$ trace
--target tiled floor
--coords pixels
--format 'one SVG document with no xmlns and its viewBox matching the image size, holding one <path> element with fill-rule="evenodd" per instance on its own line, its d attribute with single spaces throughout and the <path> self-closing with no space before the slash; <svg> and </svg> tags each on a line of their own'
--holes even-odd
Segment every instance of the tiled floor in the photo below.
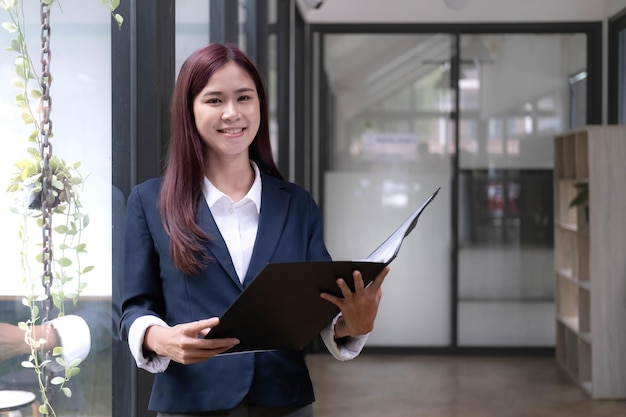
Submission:
<svg viewBox="0 0 626 417">
<path fill-rule="evenodd" d="M 552 357 L 513 357 L 393 355 L 362 355 L 353 361 L 342 363 L 325 354 L 317 354 L 307 358 L 317 397 L 314 407 L 316 417 L 555 417 L 626 417 L 626 401 L 592 400 L 558 369 Z"/>
</svg>

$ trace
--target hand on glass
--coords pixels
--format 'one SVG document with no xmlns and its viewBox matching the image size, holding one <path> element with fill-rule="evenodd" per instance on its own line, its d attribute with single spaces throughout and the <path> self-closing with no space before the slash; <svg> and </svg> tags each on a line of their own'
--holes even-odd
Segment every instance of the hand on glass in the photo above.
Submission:
<svg viewBox="0 0 626 417">
<path fill-rule="evenodd" d="M 219 318 L 216 317 L 207 319 L 181 324 L 172 327 L 152 326 L 147 329 L 144 339 L 144 348 L 159 355 L 167 357 L 176 362 L 183 364 L 190 364 L 200 362 L 215 356 L 226 351 L 239 343 L 237 339 L 232 338 L 218 339 L 205 339 L 204 337 L 211 329 L 219 324 Z"/>
<path fill-rule="evenodd" d="M 362 276 L 359 271 L 354 271 L 353 276 L 355 292 L 352 292 L 345 281 L 341 278 L 336 281 L 344 297 L 338 297 L 331 294 L 325 293 L 320 294 L 321 298 L 325 299 L 337 306 L 340 310 L 342 315 L 335 325 L 335 337 L 337 339 L 348 336 L 358 336 L 366 334 L 373 330 L 374 324 L 382 294 L 382 284 L 389 271 L 388 265 L 379 274 L 367 287 L 364 284 Z"/>
</svg>

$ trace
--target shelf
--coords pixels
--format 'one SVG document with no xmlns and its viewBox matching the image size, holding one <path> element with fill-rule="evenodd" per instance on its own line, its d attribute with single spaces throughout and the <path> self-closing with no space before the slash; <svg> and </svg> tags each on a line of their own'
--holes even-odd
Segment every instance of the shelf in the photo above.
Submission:
<svg viewBox="0 0 626 417">
<path fill-rule="evenodd" d="M 579 331 L 582 333 L 589 333 L 591 325 L 590 308 L 590 291 L 586 289 L 579 287 L 578 296 L 578 307 Z"/>
<path fill-rule="evenodd" d="M 578 269 L 578 237 L 574 231 L 556 227 L 554 231 L 554 235 L 555 247 L 560 249 L 555 252 L 555 268 L 558 270 L 571 270 L 571 277 L 577 277 Z"/>
<path fill-rule="evenodd" d="M 558 135 L 554 139 L 554 261 L 556 320 L 556 360 L 565 372 L 594 399 L 626 399 L 626 336 L 622 323 L 626 313 L 626 304 L 622 301 L 626 290 L 624 275 L 626 268 L 626 256 L 615 248 L 624 248 L 626 244 L 626 189 L 623 184 L 626 173 L 626 126 L 589 126 L 584 128 Z M 575 185 L 579 183 L 587 183 L 589 187 L 589 205 L 569 206 L 578 191 Z"/>
<path fill-rule="evenodd" d="M 576 281 L 569 278 L 562 277 L 558 277 L 556 286 L 557 302 L 556 304 L 557 308 L 557 313 L 562 317 L 578 317 L 578 312 L 579 308 L 578 304 L 579 290 Z"/>
<path fill-rule="evenodd" d="M 574 316 L 559 316 L 558 319 L 569 329 L 575 333 L 578 334 L 578 328 L 579 322 L 578 317 Z"/>
<path fill-rule="evenodd" d="M 577 282 L 573 275 L 573 272 L 571 268 L 558 268 L 556 272 L 558 275 L 566 279 L 568 279 L 574 282 Z"/>
<path fill-rule="evenodd" d="M 555 186 L 556 191 L 555 206 L 555 223 L 562 225 L 572 225 L 576 226 L 577 220 L 577 211 L 575 207 L 570 207 L 570 203 L 577 196 L 577 190 L 575 186 L 576 182 L 574 179 L 557 179 Z"/>
<path fill-rule="evenodd" d="M 577 232 L 578 230 L 577 224 L 575 223 L 567 223 L 559 222 L 561 223 L 556 223 L 555 226 L 567 231 L 573 232 Z"/>
<path fill-rule="evenodd" d="M 579 335 L 580 339 L 590 344 L 592 343 L 591 334 L 588 332 L 580 332 Z"/>
</svg>

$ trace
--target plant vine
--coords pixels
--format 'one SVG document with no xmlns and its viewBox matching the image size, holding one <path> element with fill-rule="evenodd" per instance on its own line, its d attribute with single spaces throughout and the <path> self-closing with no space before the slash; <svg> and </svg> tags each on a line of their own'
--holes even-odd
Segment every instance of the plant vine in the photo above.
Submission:
<svg viewBox="0 0 626 417">
<path fill-rule="evenodd" d="M 27 46 L 23 0 L 0 0 L 0 7 L 7 12 L 9 20 L 1 25 L 12 35 L 8 50 L 17 54 L 14 66 L 15 76 L 10 83 L 18 90 L 14 100 L 24 124 L 32 129 L 26 140 L 26 156 L 14 164 L 16 169 L 10 178 L 6 191 L 16 196 L 12 211 L 21 217 L 21 223 L 18 228 L 18 236 L 22 242 L 20 250 L 20 263 L 23 274 L 22 279 L 26 289 L 22 302 L 30 311 L 29 319 L 17 325 L 25 332 L 25 341 L 30 347 L 29 359 L 21 363 L 23 367 L 33 369 L 37 376 L 40 394 L 39 414 L 57 416 L 50 402 L 49 385 L 57 386 L 68 398 L 72 393 L 66 382 L 80 372 L 80 359 L 68 363 L 64 361 L 61 346 L 46 350 L 46 337 L 34 332 L 38 322 L 47 325 L 49 306 L 43 315 L 40 306 L 51 302 L 58 310 L 58 317 L 65 315 L 65 303 L 71 301 L 75 306 L 87 284 L 83 279 L 83 275 L 91 271 L 93 266 L 82 266 L 81 256 L 87 252 L 87 245 L 81 240 L 82 232 L 89 224 L 89 216 L 83 212 L 80 196 L 84 183 L 84 178 L 79 170 L 80 162 L 69 164 L 46 148 L 48 138 L 52 138 L 52 122 L 46 118 L 50 111 L 49 86 L 52 81 L 50 73 L 42 69 L 43 74 L 38 75 Z M 33 256 L 30 241 L 33 224 L 40 230 L 44 229 L 46 209 L 54 219 L 53 236 L 54 243 L 53 251 L 42 251 Z M 108 8 L 120 28 L 124 19 L 114 11 L 119 7 L 120 0 L 101 0 Z M 44 282 L 46 273 L 42 275 L 31 268 L 31 259 L 44 266 L 50 265 L 51 273 L 50 282 Z M 46 370 L 53 361 L 64 370 L 63 375 L 50 378 Z M 53 5 L 56 0 L 39 0 L 43 10 Z M 47 294 L 40 293 L 42 286 Z"/>
</svg>

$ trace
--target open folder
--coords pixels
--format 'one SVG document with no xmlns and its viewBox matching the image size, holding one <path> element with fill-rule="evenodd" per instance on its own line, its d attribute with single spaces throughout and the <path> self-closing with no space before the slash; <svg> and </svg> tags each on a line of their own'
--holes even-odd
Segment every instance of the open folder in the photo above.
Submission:
<svg viewBox="0 0 626 417">
<path fill-rule="evenodd" d="M 240 343 L 226 352 L 231 353 L 283 349 L 303 350 L 340 311 L 336 306 L 320 297 L 321 292 L 342 296 L 336 280 L 341 277 L 354 290 L 352 272 L 357 270 L 361 272 L 365 285 L 371 283 L 384 267 L 395 259 L 404 239 L 416 226 L 419 216 L 438 193 L 439 188 L 416 210 L 375 250 L 366 259 L 351 261 L 312 261 L 268 264 L 232 304 L 221 317 L 219 325 L 211 329 L 205 338 L 220 338 L 233 337 L 239 339 Z"/>
</svg>

